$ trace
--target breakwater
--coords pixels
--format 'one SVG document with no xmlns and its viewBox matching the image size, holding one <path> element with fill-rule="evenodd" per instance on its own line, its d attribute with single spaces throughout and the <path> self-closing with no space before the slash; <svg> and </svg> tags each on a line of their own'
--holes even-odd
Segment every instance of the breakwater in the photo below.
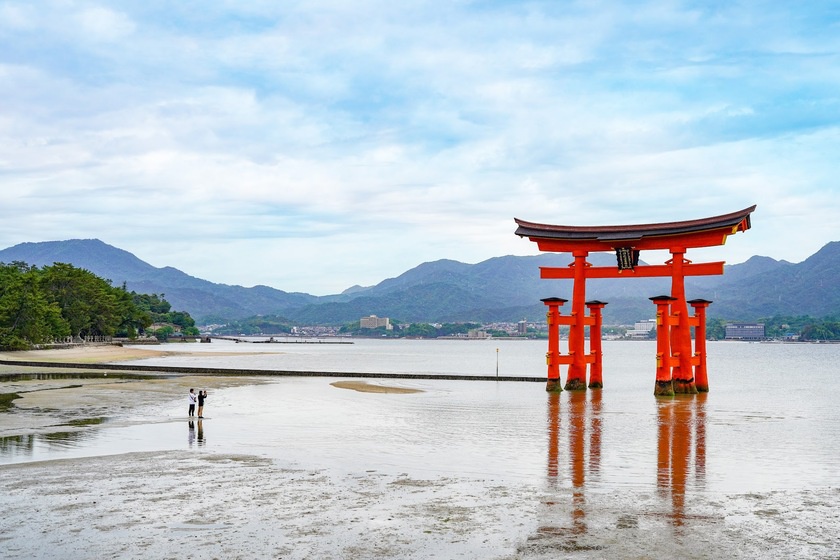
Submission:
<svg viewBox="0 0 840 560">
<path fill-rule="evenodd" d="M 391 379 L 421 379 L 520 382 L 545 382 L 545 378 L 521 376 L 471 375 L 447 374 L 359 372 L 334 372 L 232 368 L 148 366 L 144 365 L 128 365 L 108 363 L 66 363 L 14 360 L 0 360 L 0 365 L 24 367 L 94 370 L 109 372 L 139 372 L 175 375 L 262 376 L 295 377 L 358 378 Z"/>
</svg>

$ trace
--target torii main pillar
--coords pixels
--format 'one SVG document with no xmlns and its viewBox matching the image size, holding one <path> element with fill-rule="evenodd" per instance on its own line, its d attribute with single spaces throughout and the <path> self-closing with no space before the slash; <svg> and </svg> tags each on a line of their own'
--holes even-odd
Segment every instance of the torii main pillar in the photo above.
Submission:
<svg viewBox="0 0 840 560">
<path fill-rule="evenodd" d="M 549 329 L 549 375 L 548 390 L 558 390 L 560 385 L 558 364 L 569 364 L 566 390 L 586 390 L 586 364 L 592 364 L 590 388 L 602 387 L 600 364 L 600 331 L 594 340 L 590 332 L 590 355 L 585 354 L 585 326 L 600 325 L 600 308 L 604 306 L 587 306 L 585 283 L 587 278 L 671 277 L 671 295 L 652 298 L 657 306 L 658 327 L 657 332 L 657 378 L 654 394 L 694 393 L 708 390 L 705 365 L 705 344 L 698 341 L 692 352 L 691 327 L 696 328 L 696 337 L 705 336 L 705 308 L 710 302 L 703 300 L 692 300 L 695 316 L 689 316 L 684 283 L 685 276 L 723 274 L 724 261 L 694 264 L 684 256 L 688 249 L 723 245 L 728 236 L 750 228 L 750 216 L 756 205 L 737 212 L 691 221 L 619 226 L 569 226 L 541 224 L 515 219 L 518 227 L 515 233 L 536 242 L 540 251 L 572 253 L 574 260 L 567 268 L 541 267 L 541 278 L 574 280 L 571 316 L 560 316 L 557 297 L 543 300 L 550 308 L 549 314 L 555 327 Z M 668 250 L 672 257 L 663 265 L 639 265 L 639 255 L 642 250 Z M 617 267 L 594 267 L 585 260 L 590 252 L 616 252 Z M 552 336 L 556 336 L 558 324 L 569 324 L 569 354 L 561 355 Z M 586 307 L 598 315 L 586 316 Z M 592 343 L 596 340 L 598 348 L 596 352 Z"/>
</svg>

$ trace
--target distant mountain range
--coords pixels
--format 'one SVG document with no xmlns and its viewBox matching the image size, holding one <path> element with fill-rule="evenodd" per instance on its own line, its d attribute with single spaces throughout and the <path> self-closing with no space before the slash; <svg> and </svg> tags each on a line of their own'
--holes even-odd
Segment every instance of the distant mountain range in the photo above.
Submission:
<svg viewBox="0 0 840 560">
<path fill-rule="evenodd" d="M 189 312 L 199 324 L 220 323 L 256 315 L 279 315 L 301 324 L 344 324 L 372 314 L 408 322 L 430 322 L 543 320 L 546 309 L 539 299 L 554 296 L 571 299 L 572 281 L 539 279 L 540 266 L 567 266 L 573 259 L 567 254 L 546 253 L 534 256 L 502 256 L 471 265 L 451 260 L 427 262 L 369 288 L 354 286 L 337 295 L 321 296 L 284 291 L 260 285 L 248 288 L 214 283 L 188 275 L 173 267 L 156 268 L 128 252 L 95 239 L 24 243 L 0 251 L 0 263 L 22 261 L 38 267 L 60 262 L 85 269 L 131 291 L 164 294 L 175 310 Z M 840 242 L 832 242 L 798 265 L 757 255 L 744 263 L 726 266 L 724 276 L 686 278 L 687 297 L 713 300 L 707 316 L 746 321 L 777 315 L 840 316 Z M 670 280 L 666 278 L 598 279 L 587 281 L 587 298 L 609 302 L 603 315 L 605 324 L 628 324 L 651 317 L 656 313 L 649 297 L 670 292 Z M 587 259 L 595 266 L 615 266 L 615 256 L 596 252 Z"/>
</svg>

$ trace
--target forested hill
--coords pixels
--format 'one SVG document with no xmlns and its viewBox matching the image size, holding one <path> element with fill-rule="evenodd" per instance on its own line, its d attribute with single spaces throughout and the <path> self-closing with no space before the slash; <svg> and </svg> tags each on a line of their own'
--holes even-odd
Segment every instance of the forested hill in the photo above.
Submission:
<svg viewBox="0 0 840 560">
<path fill-rule="evenodd" d="M 319 297 L 303 293 L 291 293 L 265 286 L 245 287 L 211 283 L 170 267 L 156 268 L 127 252 L 97 240 L 70 240 L 17 245 L 0 251 L 0 262 L 22 261 L 38 267 L 64 261 L 140 293 L 163 293 L 174 308 L 188 311 L 199 323 L 220 322 L 256 315 L 280 315 L 304 324 L 343 324 L 371 314 L 412 322 L 498 321 L 541 320 L 546 312 L 539 298 L 555 296 L 571 299 L 571 281 L 540 280 L 540 266 L 566 266 L 571 260 L 570 255 L 501 256 L 472 265 L 446 259 L 422 264 L 396 277 L 367 288 L 355 286 L 341 294 Z M 724 276 L 687 278 L 687 297 L 714 300 L 708 316 L 734 320 L 753 320 L 774 315 L 840 316 L 840 242 L 832 242 L 804 261 L 796 264 L 757 256 L 743 263 L 726 267 Z M 587 298 L 610 302 L 604 311 L 605 322 L 626 324 L 654 316 L 654 307 L 647 298 L 670 291 L 668 278 L 591 280 L 587 284 Z M 593 265 L 615 266 L 615 258 L 608 254 L 593 254 L 588 259 Z"/>
</svg>

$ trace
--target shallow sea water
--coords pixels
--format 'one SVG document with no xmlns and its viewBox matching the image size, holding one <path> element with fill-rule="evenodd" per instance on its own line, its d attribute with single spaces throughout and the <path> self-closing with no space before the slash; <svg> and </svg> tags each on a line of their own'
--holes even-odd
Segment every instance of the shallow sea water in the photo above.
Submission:
<svg viewBox="0 0 840 560">
<path fill-rule="evenodd" d="M 185 421 L 186 398 L 129 411 L 129 425 L 110 426 L 107 422 L 84 431 L 64 436 L 33 436 L 22 446 L 6 446 L 0 453 L 0 464 L 145 451 L 187 451 L 200 454 L 252 454 L 290 465 L 322 470 L 340 476 L 369 472 L 429 479 L 444 477 L 537 490 L 542 497 L 535 503 L 537 526 L 519 548 L 517 557 L 538 558 L 559 553 L 598 557 L 602 550 L 620 550 L 625 557 L 647 554 L 644 544 L 614 543 L 610 534 L 619 527 L 641 541 L 662 541 L 654 551 L 704 558 L 719 552 L 746 558 L 770 550 L 784 550 L 788 557 L 839 557 L 840 545 L 824 531 L 840 529 L 836 507 L 840 499 L 840 411 L 832 392 L 840 374 L 840 345 L 719 343 L 708 344 L 709 394 L 660 399 L 653 397 L 655 342 L 605 342 L 604 347 L 604 390 L 547 394 L 542 383 L 426 380 L 370 380 L 376 384 L 421 389 L 413 394 L 364 393 L 332 387 L 328 378 L 271 378 L 267 383 L 219 390 L 209 396 L 203 422 Z M 141 361 L 146 364 L 248 368 L 493 375 L 498 363 L 499 374 L 544 377 L 544 341 L 390 341 L 365 340 L 352 345 L 240 344 L 218 342 L 188 347 L 208 356 L 177 356 Z M 721 541 L 744 542 L 745 549 L 707 547 L 708 535 Z M 791 531 L 775 548 L 766 541 L 781 529 Z M 566 542 L 573 535 L 578 549 L 557 548 L 556 539 Z M 663 522 L 677 532 L 669 536 L 656 533 Z M 241 356 L 211 356 L 212 351 L 241 352 Z M 674 550 L 674 534 L 688 543 Z M 815 505 L 806 508 L 804 495 Z"/>
<path fill-rule="evenodd" d="M 271 457 L 343 468 L 380 468 L 444 474 L 471 474 L 508 479 L 534 479 L 556 463 L 560 478 L 570 482 L 575 455 L 583 445 L 588 465 L 598 470 L 588 483 L 589 487 L 645 486 L 656 480 L 665 451 L 690 454 L 690 460 L 681 468 L 692 473 L 686 484 L 716 491 L 791 489 L 836 484 L 840 478 L 840 413 L 831 389 L 840 377 L 840 345 L 719 343 L 709 344 L 710 394 L 660 399 L 653 397 L 653 342 L 607 342 L 604 349 L 604 390 L 548 395 L 542 383 L 427 380 L 374 380 L 370 383 L 422 390 L 413 394 L 363 393 L 331 387 L 332 378 L 271 378 L 268 383 L 220 390 L 209 397 L 201 430 L 186 423 L 183 399 L 129 412 L 138 424 L 111 428 L 106 423 L 74 437 L 43 438 L 25 450 L 0 452 L 0 463 L 134 451 L 192 448 L 209 452 L 249 451 Z M 544 377 L 544 343 L 536 341 L 366 341 L 348 345 L 238 344 L 189 345 L 189 351 L 206 350 L 208 356 L 177 356 L 141 361 L 145 364 L 343 371 L 411 372 L 493 375 L 498 351 L 500 374 Z M 242 349 L 243 356 L 212 356 L 210 350 L 230 352 Z M 269 354 L 243 354 L 266 349 Z"/>
</svg>

